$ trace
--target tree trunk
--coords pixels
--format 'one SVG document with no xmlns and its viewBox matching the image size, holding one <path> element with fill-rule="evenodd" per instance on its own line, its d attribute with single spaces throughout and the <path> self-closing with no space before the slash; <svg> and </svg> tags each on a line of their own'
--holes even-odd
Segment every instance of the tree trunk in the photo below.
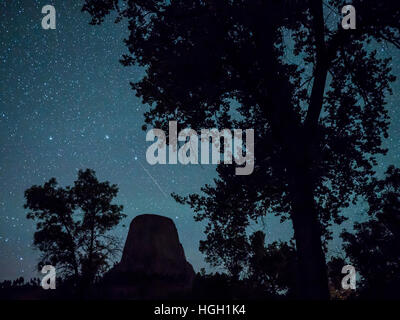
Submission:
<svg viewBox="0 0 400 320">
<path fill-rule="evenodd" d="M 94 214 L 92 218 L 91 229 L 90 242 L 88 262 L 88 268 L 87 273 L 88 271 L 87 277 L 88 285 L 92 284 L 92 283 L 94 280 L 94 273 L 93 268 L 94 270 L 93 261 L 94 241 Z"/>
<path fill-rule="evenodd" d="M 312 14 L 315 34 L 316 55 L 315 76 L 310 99 L 310 103 L 305 122 L 304 131 L 299 136 L 294 138 L 295 142 L 291 146 L 290 150 L 289 168 L 292 179 L 290 187 L 292 210 L 292 219 L 298 259 L 297 292 L 300 299 L 325 300 L 329 299 L 329 291 L 326 265 L 321 236 L 321 228 L 314 198 L 313 181 L 311 170 L 316 153 L 313 149 L 315 136 L 317 132 L 319 115 L 321 111 L 329 64 L 325 42 L 325 29 L 322 0 L 311 0 L 310 5 L 310 10 Z"/>
<path fill-rule="evenodd" d="M 292 201 L 292 219 L 298 260 L 297 289 L 297 295 L 300 299 L 323 300 L 329 300 L 329 295 L 328 281 L 325 258 L 321 237 L 321 229 L 314 201 L 311 182 L 306 175 L 301 174 L 297 174 L 291 187 Z"/>
</svg>

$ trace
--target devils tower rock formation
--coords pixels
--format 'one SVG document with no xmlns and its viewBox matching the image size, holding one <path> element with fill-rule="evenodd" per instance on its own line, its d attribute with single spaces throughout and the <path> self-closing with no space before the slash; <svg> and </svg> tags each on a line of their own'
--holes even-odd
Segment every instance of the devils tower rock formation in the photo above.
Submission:
<svg viewBox="0 0 400 320">
<path fill-rule="evenodd" d="M 173 221 L 169 218 L 157 215 L 146 214 L 138 216 L 132 220 L 120 263 L 118 269 L 123 272 L 129 272 L 142 273 L 148 275 L 157 275 L 170 277 L 187 278 L 191 278 L 194 274 L 193 268 L 186 260 L 183 248 L 179 241 L 177 230 Z"/>
<path fill-rule="evenodd" d="M 186 260 L 183 248 L 179 241 L 177 230 L 173 221 L 169 218 L 157 215 L 147 214 L 135 217 L 131 222 L 127 238 L 125 244 L 121 261 L 115 266 L 108 276 L 108 281 L 112 287 L 113 295 L 118 297 L 144 299 L 151 298 L 167 298 L 172 295 L 178 295 L 190 291 L 195 274 L 192 266 Z"/>
</svg>

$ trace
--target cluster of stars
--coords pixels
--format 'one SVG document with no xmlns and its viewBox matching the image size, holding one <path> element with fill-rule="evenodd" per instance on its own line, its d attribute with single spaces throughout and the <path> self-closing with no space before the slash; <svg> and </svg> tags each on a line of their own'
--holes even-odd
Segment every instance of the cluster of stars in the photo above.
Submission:
<svg viewBox="0 0 400 320">
<path fill-rule="evenodd" d="M 57 30 L 42 30 L 40 10 L 47 1 L 32 1 L 15 0 L 0 2 L 0 43 L 1 47 L 0 56 L 0 179 L 0 280 L 17 278 L 23 273 L 33 277 L 39 253 L 31 248 L 35 224 L 26 218 L 24 206 L 24 190 L 35 184 L 42 184 L 53 176 L 63 186 L 72 184 L 79 169 L 91 168 L 95 170 L 99 179 L 118 184 L 120 190 L 116 202 L 123 205 L 128 218 L 124 223 L 128 226 L 130 220 L 138 214 L 149 213 L 161 214 L 175 219 L 180 238 L 189 261 L 198 269 L 205 266 L 203 257 L 198 250 L 198 241 L 204 237 L 202 224 L 194 222 L 190 208 L 179 205 L 169 195 L 173 192 L 183 195 L 199 192 L 201 186 L 210 182 L 215 175 L 215 167 L 171 165 L 149 166 L 145 160 L 146 143 L 145 134 L 142 130 L 144 106 L 134 95 L 128 82 L 143 78 L 143 71 L 138 67 L 125 68 L 117 62 L 126 49 L 122 40 L 127 34 L 127 27 L 107 20 L 102 27 L 89 26 L 89 16 L 80 12 L 82 2 L 58 1 L 54 3 L 57 10 Z M 395 111 L 400 101 L 398 95 L 390 97 L 387 105 L 393 122 L 390 131 L 392 139 L 386 142 L 390 152 L 380 163 L 383 169 L 390 163 L 398 163 L 400 151 L 400 115 Z M 128 229 L 120 225 L 114 232 L 124 240 Z M 400 56 L 382 47 L 382 54 L 392 55 L 399 62 Z M 400 82 L 396 81 L 393 89 L 396 94 L 400 92 Z M 394 73 L 400 76 L 400 66 L 393 64 Z M 289 237 L 292 233 L 288 228 L 284 233 Z"/>
<path fill-rule="evenodd" d="M 1 186 L 0 203 L 0 280 L 16 278 L 25 273 L 26 277 L 37 276 L 36 265 L 39 254 L 32 246 L 35 223 L 26 219 L 27 210 L 23 208 L 25 190 L 34 184 L 41 185 L 53 176 L 63 186 L 72 184 L 79 169 L 91 168 L 95 170 L 99 180 L 119 184 L 119 194 L 115 202 L 124 205 L 124 211 L 128 216 L 124 224 L 128 226 L 131 219 L 139 214 L 148 213 L 161 214 L 175 219 L 181 240 L 188 258 L 197 269 L 205 264 L 198 250 L 198 241 L 202 236 L 202 227 L 193 221 L 193 214 L 190 209 L 177 204 L 169 194 L 173 192 L 184 194 L 196 192 L 215 175 L 215 168 L 210 168 L 206 173 L 201 167 L 149 166 L 145 160 L 146 143 L 145 134 L 141 129 L 144 120 L 142 112 L 146 109 L 134 95 L 129 83 L 143 77 L 141 68 L 125 68 L 117 61 L 126 50 L 122 40 L 126 33 L 126 27 L 109 21 L 101 28 L 90 26 L 88 16 L 80 12 L 80 3 L 56 1 L 57 30 L 42 30 L 40 13 L 45 1 L 28 1 L 16 0 L 1 3 L 0 31 L 2 35 L 0 57 L 1 90 L 0 95 L 0 182 Z M 124 241 L 128 228 L 121 225 L 113 231 Z"/>
</svg>

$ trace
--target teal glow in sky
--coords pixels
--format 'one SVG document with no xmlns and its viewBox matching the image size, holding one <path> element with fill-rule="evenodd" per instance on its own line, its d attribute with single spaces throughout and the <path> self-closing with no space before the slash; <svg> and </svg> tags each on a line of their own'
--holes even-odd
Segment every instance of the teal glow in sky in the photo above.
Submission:
<svg viewBox="0 0 400 320">
<path fill-rule="evenodd" d="M 168 195 L 173 192 L 183 195 L 199 192 L 201 186 L 211 182 L 215 174 L 215 166 L 189 166 L 177 165 L 151 166 L 146 162 L 145 153 L 149 145 L 141 128 L 144 121 L 143 114 L 147 107 L 140 102 L 130 87 L 129 82 L 143 76 L 140 68 L 125 68 L 117 61 L 126 50 L 122 41 L 126 33 L 126 25 L 113 23 L 109 18 L 102 27 L 89 26 L 89 16 L 80 12 L 81 1 L 51 1 L 57 11 L 57 30 L 45 30 L 41 29 L 41 9 L 49 1 L 17 0 L 5 0 L 0 2 L 0 221 L 0 280 L 37 276 L 36 265 L 39 253 L 31 248 L 34 224 L 25 218 L 27 212 L 23 208 L 23 191 L 34 184 L 41 184 L 55 176 L 61 185 L 67 185 L 73 182 L 79 169 L 91 168 L 95 170 L 99 179 L 118 184 L 120 188 L 117 203 L 124 205 L 124 213 L 128 215 L 124 222 L 127 226 L 137 214 L 152 213 L 168 216 L 174 220 L 188 260 L 197 271 L 206 265 L 198 248 L 198 242 L 203 236 L 203 225 L 194 221 L 191 209 L 178 204 Z M 400 115 L 398 109 L 400 102 L 400 80 L 394 84 L 394 95 L 388 99 L 388 107 L 392 119 L 391 134 L 386 143 L 390 150 L 388 155 L 381 160 L 380 166 L 382 170 L 389 164 L 399 165 L 400 145 Z M 280 224 L 279 219 L 267 218 L 267 240 L 273 241 L 281 238 L 287 240 L 291 235 L 290 224 Z M 400 76 L 400 54 L 393 49 L 382 47 L 382 54 L 395 55 L 393 62 L 395 75 Z M 361 205 L 348 210 L 347 215 L 352 218 L 346 225 L 362 217 L 364 213 Z M 124 241 L 127 234 L 127 227 L 119 226 L 114 232 Z M 336 240 L 330 245 L 333 252 L 339 250 Z"/>
</svg>

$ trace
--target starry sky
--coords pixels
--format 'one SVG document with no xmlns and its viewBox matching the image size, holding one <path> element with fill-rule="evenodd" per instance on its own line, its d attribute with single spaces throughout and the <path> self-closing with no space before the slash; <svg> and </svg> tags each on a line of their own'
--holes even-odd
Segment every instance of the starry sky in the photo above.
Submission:
<svg viewBox="0 0 400 320">
<path fill-rule="evenodd" d="M 35 184 L 42 184 L 52 177 L 56 177 L 61 186 L 70 185 L 75 180 L 79 169 L 91 168 L 95 170 L 100 181 L 108 180 L 119 185 L 120 191 L 116 203 L 124 205 L 126 227 L 120 225 L 114 232 L 124 241 L 127 234 L 129 223 L 135 216 L 145 213 L 153 213 L 168 216 L 174 220 L 188 260 L 196 270 L 207 266 L 202 255 L 198 250 L 198 241 L 203 238 L 204 224 L 193 221 L 193 213 L 189 207 L 177 204 L 169 195 L 173 192 L 183 195 L 199 192 L 201 186 L 211 182 L 216 175 L 214 166 L 148 165 L 144 154 L 149 144 L 145 139 L 146 132 L 140 130 L 144 122 L 143 114 L 147 107 L 141 103 L 130 88 L 129 81 L 134 81 L 143 76 L 143 70 L 133 67 L 125 68 L 117 61 L 126 50 L 122 40 L 127 34 L 126 24 L 113 24 L 113 19 L 109 19 L 100 27 L 89 26 L 89 15 L 80 12 L 82 1 L 70 1 L 0 0 L 0 280 L 37 276 L 36 265 L 39 253 L 31 246 L 35 223 L 27 220 L 23 194 L 24 190 Z M 391 149 L 388 155 L 381 159 L 378 169 L 381 173 L 388 164 L 398 164 L 400 149 L 400 115 L 396 111 L 400 101 L 400 80 L 394 84 L 394 95 L 388 99 L 388 106 L 392 120 L 389 139 L 385 143 Z M 277 218 L 267 217 L 267 241 L 286 240 L 291 237 L 292 232 L 289 224 L 280 224 Z M 41 26 L 41 8 L 48 4 L 54 5 L 57 13 L 57 30 L 43 30 Z M 393 65 L 395 75 L 400 76 L 400 54 L 390 47 L 382 46 L 382 55 L 394 56 Z M 363 219 L 364 211 L 362 204 L 347 210 L 346 214 L 351 218 L 347 226 L 353 221 Z M 332 252 L 340 250 L 337 238 L 330 246 Z"/>
</svg>

